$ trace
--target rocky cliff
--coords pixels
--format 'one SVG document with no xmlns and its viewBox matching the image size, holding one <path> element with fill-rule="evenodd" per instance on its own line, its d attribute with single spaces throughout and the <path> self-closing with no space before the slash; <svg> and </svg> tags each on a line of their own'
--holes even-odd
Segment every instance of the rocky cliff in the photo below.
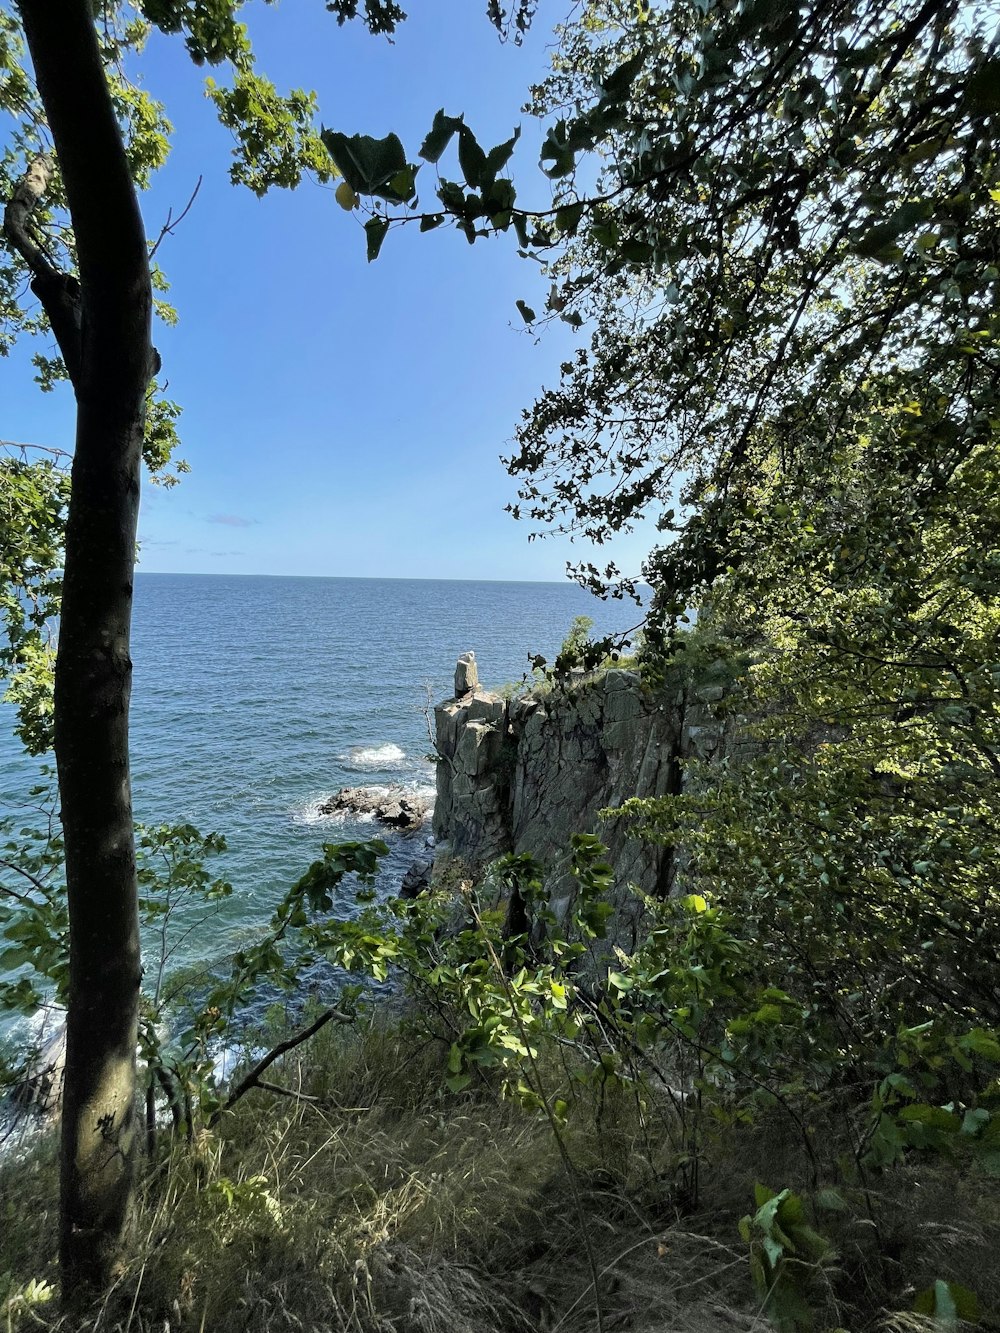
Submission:
<svg viewBox="0 0 1000 1333">
<path fill-rule="evenodd" d="M 667 696 L 648 691 L 635 671 L 611 670 L 540 688 L 512 702 L 479 686 L 473 653 L 464 654 L 456 674 L 456 696 L 436 707 L 437 793 L 434 820 L 437 872 L 457 858 L 474 872 L 503 852 L 530 852 L 549 868 L 548 885 L 556 911 L 568 898 L 573 883 L 566 869 L 570 834 L 593 831 L 605 842 L 616 873 L 620 909 L 633 900 L 625 888 L 631 882 L 650 894 L 668 894 L 673 874 L 670 852 L 632 837 L 627 821 L 600 817 L 599 811 L 633 798 L 680 792 L 685 756 L 694 751 L 708 758 L 721 743 L 721 724 L 712 714 L 711 703 L 721 697 L 723 687 L 708 682 L 695 694 L 680 689 Z M 619 918 L 619 936 L 628 922 Z"/>
</svg>

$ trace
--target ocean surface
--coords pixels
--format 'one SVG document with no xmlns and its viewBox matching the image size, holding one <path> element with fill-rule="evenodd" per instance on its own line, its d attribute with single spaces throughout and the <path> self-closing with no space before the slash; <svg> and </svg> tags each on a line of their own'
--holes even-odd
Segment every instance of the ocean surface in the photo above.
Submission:
<svg viewBox="0 0 1000 1333">
<path fill-rule="evenodd" d="M 225 836 L 229 849 L 210 866 L 233 883 L 233 895 L 209 924 L 192 931 L 174 957 L 177 964 L 223 960 L 266 921 L 278 899 L 328 842 L 383 836 L 390 845 L 378 883 L 380 896 L 391 894 L 429 836 L 388 834 L 368 821 L 320 816 L 322 800 L 344 786 L 402 784 L 433 798 L 434 773 L 428 727 L 429 708 L 453 693 L 453 669 L 460 652 L 475 650 L 481 681 L 490 688 L 522 679 L 530 652 L 554 656 L 575 615 L 591 615 L 597 633 L 624 631 L 640 618 L 634 604 L 600 601 L 573 584 L 138 574 L 136 582 L 132 651 L 134 666 L 131 738 L 135 819 L 152 824 L 186 822 Z M 11 732 L 12 710 L 0 704 L 0 813 L 31 825 L 39 765 L 23 756 Z M 349 893 L 335 910 L 351 912 Z"/>
</svg>

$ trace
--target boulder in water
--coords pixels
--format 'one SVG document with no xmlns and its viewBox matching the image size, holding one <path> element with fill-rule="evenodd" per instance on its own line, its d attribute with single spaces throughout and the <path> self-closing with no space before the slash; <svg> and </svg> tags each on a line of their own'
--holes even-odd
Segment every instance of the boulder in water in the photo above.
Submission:
<svg viewBox="0 0 1000 1333">
<path fill-rule="evenodd" d="M 342 789 L 320 806 L 320 814 L 347 814 L 371 815 L 381 823 L 409 832 L 417 831 L 421 826 L 428 812 L 427 803 L 420 797 L 402 787 L 351 787 Z"/>
</svg>

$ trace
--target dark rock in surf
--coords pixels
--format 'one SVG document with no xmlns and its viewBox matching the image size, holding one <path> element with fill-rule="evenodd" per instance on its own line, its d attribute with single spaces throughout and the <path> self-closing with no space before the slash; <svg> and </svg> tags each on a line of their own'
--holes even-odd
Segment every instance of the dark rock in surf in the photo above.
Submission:
<svg viewBox="0 0 1000 1333">
<path fill-rule="evenodd" d="M 420 797 L 402 787 L 354 787 L 342 789 L 320 806 L 320 813 L 326 815 L 345 814 L 370 815 L 383 824 L 409 833 L 419 830 L 428 812 L 427 803 Z"/>
</svg>

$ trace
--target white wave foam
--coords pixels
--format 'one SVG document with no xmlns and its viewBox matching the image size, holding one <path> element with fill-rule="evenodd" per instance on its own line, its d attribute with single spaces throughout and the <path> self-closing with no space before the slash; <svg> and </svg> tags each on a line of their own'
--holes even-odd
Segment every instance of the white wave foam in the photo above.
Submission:
<svg viewBox="0 0 1000 1333">
<path fill-rule="evenodd" d="M 333 791 L 324 791 L 291 812 L 291 822 L 301 825 L 322 825 L 350 823 L 375 823 L 375 816 L 372 812 L 360 813 L 349 810 L 341 810 L 330 813 L 322 809 L 337 793 Z M 363 790 L 377 796 L 384 796 L 402 791 L 423 801 L 427 807 L 425 822 L 431 818 L 436 796 L 436 786 L 414 780 L 388 784 L 365 784 Z"/>
<path fill-rule="evenodd" d="M 337 793 L 328 791 L 317 796 L 292 812 L 291 817 L 293 823 L 300 825 L 320 825 L 346 822 L 349 818 L 352 822 L 365 823 L 374 822 L 374 815 L 370 813 L 359 814 L 348 811 L 325 812 L 322 807 Z"/>
<path fill-rule="evenodd" d="M 428 805 L 428 817 L 432 811 L 436 798 L 436 786 L 433 784 L 414 783 L 407 786 L 407 790 L 412 792 L 416 796 L 423 800 Z"/>
<path fill-rule="evenodd" d="M 392 768 L 404 763 L 407 758 L 405 751 L 395 743 L 387 743 L 377 746 L 353 746 L 346 754 L 337 757 L 344 763 L 353 768 L 365 770 Z"/>
</svg>

